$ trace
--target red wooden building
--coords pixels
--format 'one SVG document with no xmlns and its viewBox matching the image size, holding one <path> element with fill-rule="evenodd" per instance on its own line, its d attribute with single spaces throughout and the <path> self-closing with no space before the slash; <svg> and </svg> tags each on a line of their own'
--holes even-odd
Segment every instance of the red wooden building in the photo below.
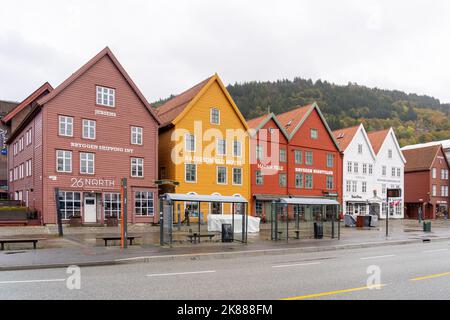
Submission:
<svg viewBox="0 0 450 320">
<path fill-rule="evenodd" d="M 417 220 L 420 209 L 422 212 L 422 217 L 426 219 L 435 219 L 439 214 L 441 217 L 446 210 L 448 213 L 449 200 L 449 183 L 449 164 L 441 145 L 438 145 L 401 150 L 406 160 L 405 171 L 405 199 L 406 217 Z"/>
<path fill-rule="evenodd" d="M 160 121 L 142 94 L 110 50 L 105 48 L 55 89 L 46 83 L 4 118 L 13 129 L 8 141 L 9 190 L 12 198 L 23 200 L 26 205 L 37 210 L 43 224 L 56 224 L 56 188 L 60 188 L 58 198 L 64 221 L 80 215 L 84 224 L 102 224 L 107 218 L 121 216 L 120 178 L 128 178 L 128 216 L 130 222 L 153 222 L 157 215 L 157 187 L 154 182 L 157 178 L 158 130 Z"/>
<path fill-rule="evenodd" d="M 341 202 L 342 192 L 342 154 L 326 121 L 316 103 L 297 108 L 279 115 L 271 114 L 248 121 L 250 127 L 256 131 L 252 136 L 251 151 L 251 178 L 252 208 L 255 215 L 268 218 L 271 201 L 281 197 L 299 197 L 319 199 L 334 199 Z M 268 143 L 274 141 L 279 143 Z"/>
</svg>

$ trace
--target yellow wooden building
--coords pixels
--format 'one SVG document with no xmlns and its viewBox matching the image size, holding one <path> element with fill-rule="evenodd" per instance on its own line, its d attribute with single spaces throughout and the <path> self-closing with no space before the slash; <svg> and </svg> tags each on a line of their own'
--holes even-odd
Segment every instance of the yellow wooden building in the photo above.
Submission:
<svg viewBox="0 0 450 320">
<path fill-rule="evenodd" d="M 163 123 L 159 132 L 159 179 L 177 181 L 180 185 L 162 185 L 161 192 L 204 195 L 241 196 L 250 201 L 250 172 L 248 148 L 249 144 L 247 131 L 248 127 L 244 118 L 217 74 L 215 74 L 186 91 L 172 98 L 156 109 Z M 201 204 L 200 213 L 206 218 L 208 214 L 227 214 L 232 212 L 232 204 L 205 204 Z M 197 204 L 193 203 L 181 206 L 181 217 L 184 217 L 184 211 L 187 205 L 194 220 L 198 211 Z M 242 208 L 234 206 L 235 212 L 241 212 Z"/>
</svg>

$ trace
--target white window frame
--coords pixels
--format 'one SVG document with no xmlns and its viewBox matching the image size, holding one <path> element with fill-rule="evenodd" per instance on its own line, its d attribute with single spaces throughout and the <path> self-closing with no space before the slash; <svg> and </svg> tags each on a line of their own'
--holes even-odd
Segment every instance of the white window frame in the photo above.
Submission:
<svg viewBox="0 0 450 320">
<path fill-rule="evenodd" d="M 432 187 L 432 196 L 436 196 L 437 194 L 437 188 L 436 184 L 433 184 Z"/>
<path fill-rule="evenodd" d="M 91 175 L 95 174 L 95 153 L 84 152 L 80 152 L 80 174 L 86 174 Z M 93 156 L 92 157 L 92 158 L 89 157 Z M 85 170 L 82 169 L 85 168 Z"/>
<path fill-rule="evenodd" d="M 330 153 L 328 153 L 327 156 L 327 167 L 329 168 L 333 168 L 334 166 L 334 154 Z"/>
<path fill-rule="evenodd" d="M 110 107 L 115 107 L 115 89 L 107 87 L 101 86 L 96 86 L 96 104 L 98 105 Z M 111 105 L 111 101 L 112 99 L 112 103 Z"/>
<path fill-rule="evenodd" d="M 313 189 L 314 187 L 314 183 L 313 174 L 305 174 L 304 176 L 305 182 L 304 180 L 305 189 Z M 310 178 L 311 186 L 308 186 L 309 179 L 308 179 L 310 176 L 311 180 Z"/>
<path fill-rule="evenodd" d="M 358 154 L 362 154 L 363 152 L 363 145 L 362 144 L 358 144 Z"/>
<path fill-rule="evenodd" d="M 184 173 L 185 182 L 192 183 L 196 183 L 197 181 L 197 164 L 193 163 L 185 163 L 185 175 Z M 187 168 L 188 164 L 190 166 L 194 166 L 195 168 L 195 180 L 188 180 L 187 177 Z"/>
<path fill-rule="evenodd" d="M 120 219 L 121 215 L 121 195 L 120 193 L 110 192 L 106 192 L 104 193 L 103 194 L 103 213 L 105 218 L 112 217 L 114 217 Z"/>
<path fill-rule="evenodd" d="M 347 173 L 352 173 L 353 171 L 353 166 L 351 161 L 348 161 L 347 164 Z"/>
<path fill-rule="evenodd" d="M 241 157 L 242 155 L 242 145 L 241 141 L 238 140 L 234 140 L 233 143 L 233 156 L 237 157 Z"/>
<path fill-rule="evenodd" d="M 56 171 L 62 173 L 72 173 L 72 164 L 73 156 L 72 151 L 66 150 L 56 150 Z M 61 159 L 63 160 L 62 165 L 63 169 L 61 170 L 58 169 L 58 160 Z M 71 170 L 66 170 L 66 162 L 68 162 L 70 169 Z M 59 153 L 60 152 L 62 152 L 62 156 L 60 158 Z M 69 155 L 69 157 L 66 156 Z"/>
<path fill-rule="evenodd" d="M 255 170 L 255 184 L 258 185 L 264 185 L 264 176 L 261 170 L 257 170 L 256 172 Z"/>
<path fill-rule="evenodd" d="M 243 172 L 242 168 L 238 168 L 234 167 L 233 169 L 232 167 L 232 181 L 233 179 L 232 184 L 235 185 L 242 185 L 243 183 Z M 240 173 L 239 172 L 240 178 L 240 183 L 236 183 L 235 178 L 235 171 L 239 171 Z"/>
<path fill-rule="evenodd" d="M 258 160 L 262 160 L 263 158 L 263 145 L 257 145 L 256 148 L 256 159 Z"/>
<path fill-rule="evenodd" d="M 17 142 L 13 144 L 13 154 L 15 157 L 18 153 L 18 142 Z"/>
<path fill-rule="evenodd" d="M 220 125 L 220 109 L 213 107 L 211 108 L 210 109 L 210 123 L 216 125 Z M 217 122 L 215 122 L 213 121 L 215 116 L 213 114 L 214 111 L 217 111 Z"/>
<path fill-rule="evenodd" d="M 74 127 L 74 118 L 70 116 L 60 115 L 58 117 L 58 132 L 59 136 L 69 137 L 73 137 Z"/>
<path fill-rule="evenodd" d="M 131 169 L 130 173 L 131 177 L 136 178 L 143 178 L 144 176 L 144 158 L 136 157 L 132 157 L 131 160 Z M 139 172 L 139 167 L 141 167 L 141 175 L 138 174 Z M 136 174 L 133 174 L 133 169 L 135 169 L 136 173 Z"/>
<path fill-rule="evenodd" d="M 432 179 L 436 179 L 437 175 L 437 171 L 435 167 L 433 167 L 432 170 Z"/>
<path fill-rule="evenodd" d="M 95 140 L 96 138 L 96 120 L 88 119 L 82 119 L 82 138 L 84 139 Z M 85 135 L 85 130 L 87 129 L 88 136 Z M 93 136 L 91 136 L 91 129 L 93 129 Z"/>
<path fill-rule="evenodd" d="M 367 193 L 367 183 L 366 181 L 362 181 L 362 190 L 361 188 L 362 193 Z"/>
<path fill-rule="evenodd" d="M 283 172 L 278 174 L 279 178 L 279 187 L 283 187 L 283 188 L 287 186 L 287 177 L 286 173 Z"/>
<path fill-rule="evenodd" d="M 334 176 L 330 175 L 327 175 L 326 178 L 326 186 L 327 190 L 333 190 L 334 188 Z M 331 182 L 331 187 L 329 184 L 330 180 Z"/>
<path fill-rule="evenodd" d="M 146 216 L 153 217 L 155 212 L 154 193 L 150 191 L 138 190 L 139 191 L 135 191 L 134 198 L 134 214 L 137 216 Z M 140 206 L 136 206 L 136 202 L 140 204 Z M 144 213 L 144 208 L 148 212 Z M 151 203 L 151 205 L 148 204 Z"/>
<path fill-rule="evenodd" d="M 196 150 L 196 136 L 193 134 L 188 133 L 186 134 L 185 135 L 185 150 L 188 152 L 195 152 Z M 192 138 L 193 138 L 193 142 L 192 142 Z M 191 142 L 192 144 L 191 146 Z"/>
<path fill-rule="evenodd" d="M 356 181 L 352 181 L 352 192 L 354 193 L 358 192 L 357 189 L 358 191 L 357 185 L 358 187 L 358 182 Z"/>
<path fill-rule="evenodd" d="M 226 139 L 217 139 L 216 146 L 216 155 L 219 156 L 225 156 L 227 154 L 227 150 Z M 221 150 L 220 146 L 221 142 L 222 144 L 223 142 L 224 150 Z M 223 153 L 220 152 L 224 151 L 223 152 Z"/>
<path fill-rule="evenodd" d="M 318 139 L 318 129 L 316 129 L 312 128 L 311 130 L 310 128 L 310 135 L 311 139 L 316 140 Z"/>
<path fill-rule="evenodd" d="M 382 166 L 382 176 L 386 176 L 387 174 L 387 166 L 383 165 L 385 166 Z"/>
<path fill-rule="evenodd" d="M 23 151 L 24 149 L 24 136 L 22 136 L 19 140 L 19 152 Z"/>
<path fill-rule="evenodd" d="M 9 172 L 9 182 L 13 182 L 14 181 L 13 170 L 14 169 L 10 169 Z"/>
<path fill-rule="evenodd" d="M 391 159 L 392 159 L 393 155 L 393 153 L 392 149 L 388 149 L 388 158 Z"/>
<path fill-rule="evenodd" d="M 353 169 L 354 173 L 359 174 L 359 164 L 358 162 L 354 162 L 354 167 Z"/>
<path fill-rule="evenodd" d="M 304 177 L 303 173 L 295 173 L 295 187 L 298 188 L 303 188 L 304 186 Z M 301 183 L 298 183 L 299 182 Z"/>
<path fill-rule="evenodd" d="M 286 162 L 287 160 L 287 152 L 285 148 L 280 148 L 279 151 L 279 161 L 282 162 Z"/>
<path fill-rule="evenodd" d="M 368 169 L 368 174 L 371 175 L 373 174 L 373 164 L 369 164 Z"/>
<path fill-rule="evenodd" d="M 143 128 L 138 126 L 131 126 L 130 130 L 131 140 L 130 138 L 130 143 L 133 145 L 143 145 Z"/>
<path fill-rule="evenodd" d="M 295 164 L 302 164 L 302 150 L 294 150 L 294 154 Z"/>
<path fill-rule="evenodd" d="M 351 180 L 347 180 L 346 183 L 346 192 L 349 192 L 350 194 L 351 190 Z"/>
<path fill-rule="evenodd" d="M 305 151 L 305 165 L 310 165 L 312 166 L 314 162 L 313 161 L 313 151 Z M 310 155 L 310 161 L 307 160 L 309 159 L 308 155 Z"/>
<path fill-rule="evenodd" d="M 220 185 L 226 185 L 228 183 L 227 178 L 228 178 L 227 175 L 227 167 L 225 166 L 217 166 L 216 169 L 216 183 Z M 221 169 L 225 169 L 225 182 L 219 182 L 219 170 Z"/>
</svg>

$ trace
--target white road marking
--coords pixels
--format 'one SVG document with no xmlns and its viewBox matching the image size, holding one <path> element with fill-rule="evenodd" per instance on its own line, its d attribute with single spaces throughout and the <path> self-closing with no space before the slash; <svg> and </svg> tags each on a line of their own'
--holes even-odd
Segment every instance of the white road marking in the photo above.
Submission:
<svg viewBox="0 0 450 320">
<path fill-rule="evenodd" d="M 309 263 L 293 264 L 277 265 L 273 265 L 272 268 L 278 268 L 289 267 L 306 266 L 311 265 L 315 265 L 322 264 L 319 262 L 311 262 L 313 263 Z"/>
<path fill-rule="evenodd" d="M 217 271 L 211 270 L 207 271 L 201 271 L 189 272 L 171 273 L 152 274 L 148 274 L 147 277 L 151 277 L 166 276 L 184 275 L 199 274 L 210 273 L 214 273 Z"/>
<path fill-rule="evenodd" d="M 376 259 L 380 258 L 384 258 L 393 257 L 397 255 L 383 255 L 381 256 L 375 256 L 369 257 L 359 258 L 362 260 Z"/>
<path fill-rule="evenodd" d="M 23 280 L 5 281 L 0 281 L 0 284 L 10 284 L 27 283 L 34 283 L 51 282 L 63 282 L 67 280 L 65 279 L 44 279 L 40 280 Z"/>
<path fill-rule="evenodd" d="M 443 248 L 443 249 L 427 250 L 426 250 L 421 253 L 431 253 L 440 252 L 447 251 L 450 249 Z"/>
</svg>

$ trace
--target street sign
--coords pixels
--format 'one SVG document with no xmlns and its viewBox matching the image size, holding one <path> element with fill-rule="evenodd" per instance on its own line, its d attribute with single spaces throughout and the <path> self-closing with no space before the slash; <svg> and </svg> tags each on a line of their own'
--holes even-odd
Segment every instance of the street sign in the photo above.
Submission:
<svg viewBox="0 0 450 320">
<path fill-rule="evenodd" d="M 389 189 L 388 187 L 387 192 L 387 197 L 390 198 L 400 198 L 401 196 L 401 189 L 397 188 L 398 189 Z"/>
</svg>

